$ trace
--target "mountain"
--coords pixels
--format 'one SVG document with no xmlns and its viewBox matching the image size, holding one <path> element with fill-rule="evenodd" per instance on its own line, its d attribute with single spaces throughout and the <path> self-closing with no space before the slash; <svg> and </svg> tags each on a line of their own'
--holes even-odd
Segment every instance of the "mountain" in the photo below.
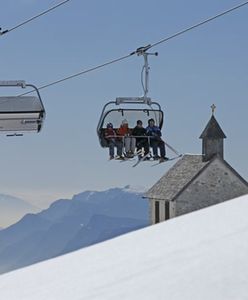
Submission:
<svg viewBox="0 0 248 300">
<path fill-rule="evenodd" d="M 40 209 L 23 200 L 19 198 L 7 195 L 1 194 L 0 195 L 0 227 L 6 227 L 14 223 L 28 213 L 34 213 L 39 211 Z"/>
<path fill-rule="evenodd" d="M 147 199 L 143 199 L 141 193 L 132 191 L 127 187 L 122 189 L 120 188 L 111 189 L 101 192 L 87 191 L 74 196 L 71 200 L 67 199 L 61 199 L 54 202 L 48 209 L 36 214 L 28 214 L 15 224 L 1 231 L 0 232 L 0 273 L 2 273 L 25 266 L 91 245 L 127 232 L 147 226 L 149 224 L 148 203 Z"/>
<path fill-rule="evenodd" d="M 90 245 L 107 240 L 116 236 L 135 230 L 142 228 L 147 226 L 147 221 L 143 221 L 135 219 L 125 218 L 110 217 L 101 215 L 96 215 L 91 218 L 89 223 L 85 226 L 82 227 L 74 237 L 73 239 L 69 241 L 61 253 L 64 254 L 84 247 Z"/>
<path fill-rule="evenodd" d="M 19 299 L 31 300 L 52 299 L 74 300 L 87 299 L 156 299 L 185 300 L 196 299 L 231 300 L 236 299 L 243 300 L 247 299 L 248 291 L 248 220 L 247 216 L 248 206 L 248 195 L 213 206 L 152 226 L 119 237 L 90 247 L 37 264 L 0 276 L 0 282 L 1 298 L 10 300 Z"/>
</svg>

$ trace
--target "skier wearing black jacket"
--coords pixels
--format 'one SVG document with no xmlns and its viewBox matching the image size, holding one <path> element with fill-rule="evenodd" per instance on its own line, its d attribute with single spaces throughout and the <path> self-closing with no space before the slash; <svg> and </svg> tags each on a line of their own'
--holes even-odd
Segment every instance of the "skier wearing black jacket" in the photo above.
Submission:
<svg viewBox="0 0 248 300">
<path fill-rule="evenodd" d="M 146 136 L 146 129 L 144 128 L 141 120 L 139 120 L 138 119 L 137 124 L 132 131 L 132 136 L 136 137 L 136 143 L 137 151 L 142 150 L 140 149 L 144 148 L 144 155 L 146 156 L 149 152 L 149 147 L 148 140 Z M 140 156 L 139 154 L 139 158 L 142 158 L 141 154 Z M 141 137 L 144 136 L 144 138 Z"/>
</svg>

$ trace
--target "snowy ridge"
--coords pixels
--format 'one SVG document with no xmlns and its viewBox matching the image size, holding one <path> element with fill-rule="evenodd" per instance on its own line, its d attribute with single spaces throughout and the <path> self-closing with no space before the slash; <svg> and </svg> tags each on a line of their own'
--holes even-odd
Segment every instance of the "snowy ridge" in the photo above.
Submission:
<svg viewBox="0 0 248 300">
<path fill-rule="evenodd" d="M 247 195 L 172 220 L 127 234 L 123 236 L 41 263 L 0 276 L 0 289 L 1 298 L 11 300 L 71 299 L 75 300 L 90 299 L 151 299 L 190 300 L 195 299 L 210 300 L 245 300 L 248 296 L 248 262 L 247 258 L 248 248 L 248 195 Z"/>
<path fill-rule="evenodd" d="M 143 186 L 134 186 L 128 185 L 124 187 L 124 190 L 128 192 L 135 193 L 144 193 L 146 190 L 147 189 Z"/>
</svg>

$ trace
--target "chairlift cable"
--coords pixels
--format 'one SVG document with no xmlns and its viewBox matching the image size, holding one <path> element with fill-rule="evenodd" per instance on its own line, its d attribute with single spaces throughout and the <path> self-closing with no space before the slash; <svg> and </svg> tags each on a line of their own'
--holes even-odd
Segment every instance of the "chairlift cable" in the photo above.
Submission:
<svg viewBox="0 0 248 300">
<path fill-rule="evenodd" d="M 0 31 L 0 36 L 10 32 L 28 23 L 41 16 L 46 14 L 51 11 L 66 3 L 67 2 L 71 1 L 70 0 L 66 0 L 64 1 L 63 1 L 44 11 L 30 18 L 15 26 L 9 29 L 1 31 L 1 28 Z"/>
<path fill-rule="evenodd" d="M 225 15 L 234 11 L 248 4 L 248 1 L 246 1 L 242 3 L 227 10 L 209 18 L 198 23 L 185 29 L 165 38 L 164 38 L 159 41 L 152 44 L 150 44 L 145 47 L 141 47 L 137 49 L 129 54 L 121 57 L 96 66 L 79 72 L 56 81 L 50 83 L 42 86 L 38 88 L 40 90 L 62 82 L 73 78 L 82 75 L 96 70 L 106 66 L 120 61 L 126 59 L 135 54 L 139 54 L 143 51 L 144 52 L 151 48 L 168 41 L 176 37 L 192 30 Z M 32 91 L 28 92 L 20 95 L 19 96 L 25 95 L 31 93 Z"/>
<path fill-rule="evenodd" d="M 185 33 L 196 28 L 214 20 L 227 14 L 248 4 L 248 1 L 246 1 L 242 3 L 227 10 L 209 18 L 194 25 L 187 28 L 172 35 L 162 39 L 159 41 L 154 43 L 149 46 L 149 49 L 167 41 Z"/>
<path fill-rule="evenodd" d="M 40 90 L 51 86 L 73 78 L 90 72 L 101 68 L 114 63 L 118 62 L 127 58 L 134 54 L 135 53 L 132 53 L 112 60 L 97 66 L 84 70 L 77 73 L 64 78 L 58 80 L 48 84 L 42 86 L 37 89 Z M 22 96 L 30 93 L 34 91 L 33 90 L 28 92 L 27 92 L 20 95 L 18 96 Z"/>
</svg>

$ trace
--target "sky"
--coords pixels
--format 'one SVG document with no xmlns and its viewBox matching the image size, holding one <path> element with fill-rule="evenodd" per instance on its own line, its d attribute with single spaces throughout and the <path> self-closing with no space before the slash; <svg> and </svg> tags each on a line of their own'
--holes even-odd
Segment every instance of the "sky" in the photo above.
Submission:
<svg viewBox="0 0 248 300">
<path fill-rule="evenodd" d="M 86 299 L 156 299 L 187 300 L 196 299 L 231 300 L 236 299 L 243 300 L 247 299 L 248 289 L 248 267 L 247 254 L 248 222 L 247 217 L 248 195 L 232 200 L 151 226 L 71 253 L 7 273 L 0 276 L 0 293 L 3 299 L 14 299 L 23 300 L 34 299 L 38 300 L 49 299 L 73 299 L 77 300 Z"/>
<path fill-rule="evenodd" d="M 142 57 L 133 56 L 125 60 L 47 88 L 40 91 L 46 111 L 46 118 L 43 129 L 39 134 L 28 134 L 21 137 L 12 138 L 1 135 L 1 158 L 0 193 L 13 195 L 22 198 L 39 207 L 45 207 L 51 202 L 59 198 L 67 198 L 85 190 L 102 190 L 117 186 L 122 187 L 127 185 L 142 186 L 148 190 L 175 162 L 170 162 L 153 168 L 149 163 L 140 164 L 137 168 L 132 168 L 132 162 L 123 163 L 108 161 L 108 151 L 100 147 L 96 133 L 96 128 L 103 106 L 117 97 L 130 96 L 141 96 L 143 92 L 140 80 L 140 75 L 143 64 Z M 213 0 L 139 1 L 126 0 L 86 1 L 72 0 L 53 11 L 27 24 L 0 37 L 1 58 L 0 80 L 24 80 L 39 87 L 76 73 L 130 53 L 139 47 L 155 42 L 241 3 L 235 0 L 217 1 Z M 248 140 L 247 135 L 247 100 L 248 74 L 247 47 L 248 4 L 230 14 L 153 48 L 160 55 L 149 57 L 150 71 L 150 87 L 148 96 L 160 103 L 165 115 L 165 123 L 162 131 L 164 139 L 181 153 L 201 153 L 201 141 L 199 137 L 211 116 L 210 106 L 214 103 L 216 107 L 215 116 L 227 137 L 225 141 L 225 160 L 246 179 L 248 178 L 247 157 Z M 8 29 L 60 2 L 44 0 L 8 0 L 1 4 L 0 17 L 2 30 Z M 0 94 L 5 96 L 7 89 L 1 87 Z M 167 156 L 174 155 L 168 149 Z M 18 89 L 14 93 L 23 92 Z"/>
</svg>

